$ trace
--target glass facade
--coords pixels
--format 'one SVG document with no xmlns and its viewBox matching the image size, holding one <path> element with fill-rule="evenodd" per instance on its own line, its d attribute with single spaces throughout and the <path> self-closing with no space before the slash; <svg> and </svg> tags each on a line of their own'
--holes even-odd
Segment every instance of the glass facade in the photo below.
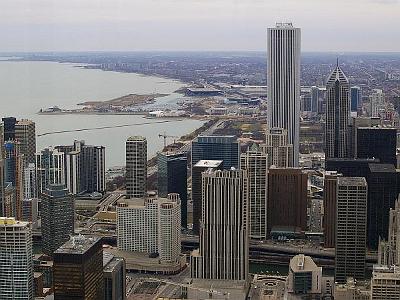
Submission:
<svg viewBox="0 0 400 300">
<path fill-rule="evenodd" d="M 181 226 L 187 228 L 187 157 L 185 153 L 158 153 L 158 193 L 160 197 L 167 197 L 169 193 L 178 193 L 180 197 L 181 203 Z"/>
<path fill-rule="evenodd" d="M 199 136 L 196 140 L 192 142 L 192 165 L 195 165 L 198 161 L 203 160 L 223 160 L 223 166 L 225 170 L 229 170 L 233 167 L 237 169 L 239 168 L 239 145 L 235 136 Z"/>
</svg>

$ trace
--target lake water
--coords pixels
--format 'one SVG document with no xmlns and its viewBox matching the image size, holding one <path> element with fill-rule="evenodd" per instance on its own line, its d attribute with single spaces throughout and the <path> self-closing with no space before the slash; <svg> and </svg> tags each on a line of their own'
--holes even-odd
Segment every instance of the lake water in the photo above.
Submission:
<svg viewBox="0 0 400 300">
<path fill-rule="evenodd" d="M 50 135 L 37 138 L 37 149 L 39 150 L 47 146 L 70 144 L 76 139 L 84 139 L 87 144 L 104 145 L 106 149 L 106 167 L 125 165 L 125 140 L 132 135 L 141 135 L 146 137 L 148 141 L 148 156 L 152 156 L 163 147 L 163 139 L 157 135 L 165 132 L 169 135 L 181 136 L 201 126 L 204 122 L 196 120 L 187 120 L 158 124 L 159 119 L 146 119 L 138 115 L 37 115 L 39 109 L 57 105 L 61 108 L 73 108 L 78 103 L 90 100 L 107 100 L 132 93 L 142 94 L 157 93 L 163 93 L 172 95 L 157 100 L 157 106 L 174 103 L 181 95 L 172 93 L 184 85 L 180 81 L 129 73 L 106 72 L 99 70 L 81 68 L 73 64 L 65 64 L 50 62 L 24 62 L 0 60 L 0 117 L 11 116 L 30 119 L 35 121 L 37 134 L 54 131 L 140 123 L 149 122 L 154 124 L 91 131 L 77 132 Z"/>
</svg>

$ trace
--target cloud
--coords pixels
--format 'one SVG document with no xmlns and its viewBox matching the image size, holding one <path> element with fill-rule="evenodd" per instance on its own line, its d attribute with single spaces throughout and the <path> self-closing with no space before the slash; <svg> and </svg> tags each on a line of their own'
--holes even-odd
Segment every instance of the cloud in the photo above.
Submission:
<svg viewBox="0 0 400 300">
<path fill-rule="evenodd" d="M 383 50 L 400 51 L 400 41 L 392 38 L 398 35 L 400 9 L 399 1 L 389 0 L 340 0 L 332 1 L 310 0 L 168 0 L 0 0 L 0 50 L 113 50 L 164 49 L 222 49 L 226 50 L 243 49 L 265 49 L 265 29 L 278 21 L 289 20 L 302 29 L 303 50 Z"/>
</svg>

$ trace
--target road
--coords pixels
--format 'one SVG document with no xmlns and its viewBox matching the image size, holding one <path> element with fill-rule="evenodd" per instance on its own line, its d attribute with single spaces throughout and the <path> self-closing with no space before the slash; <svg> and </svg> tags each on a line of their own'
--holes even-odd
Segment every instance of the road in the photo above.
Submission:
<svg viewBox="0 0 400 300">
<path fill-rule="evenodd" d="M 285 253 L 291 255 L 295 255 L 301 253 L 314 257 L 327 258 L 334 259 L 335 255 L 334 249 L 326 249 L 322 247 L 315 246 L 311 246 L 307 244 L 302 245 L 300 244 L 290 244 L 290 242 L 285 243 L 279 242 L 274 242 L 270 240 L 264 243 L 255 241 L 250 241 L 250 251 L 260 251 L 268 253 Z M 189 235 L 182 235 L 182 243 L 193 244 L 193 245 L 197 244 L 198 246 L 199 239 L 198 237 Z M 373 262 L 377 260 L 377 255 L 373 253 L 367 253 L 366 258 L 367 261 Z"/>
<path fill-rule="evenodd" d="M 209 128 L 201 133 L 200 135 L 211 135 L 218 129 L 223 127 L 225 123 L 225 121 L 223 120 L 219 120 L 213 125 Z M 190 152 L 191 150 L 191 142 L 193 141 L 189 141 L 179 149 L 182 152 Z"/>
<path fill-rule="evenodd" d="M 109 206 L 115 204 L 117 200 L 121 198 L 123 195 L 122 193 L 118 192 L 112 192 L 100 203 L 98 207 L 98 211 L 106 212 L 107 211 Z"/>
</svg>

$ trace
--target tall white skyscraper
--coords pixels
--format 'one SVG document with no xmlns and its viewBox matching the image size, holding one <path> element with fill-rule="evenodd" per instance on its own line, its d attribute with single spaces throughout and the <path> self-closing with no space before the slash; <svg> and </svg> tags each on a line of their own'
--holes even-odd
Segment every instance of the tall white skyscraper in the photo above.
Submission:
<svg viewBox="0 0 400 300">
<path fill-rule="evenodd" d="M 249 241 L 248 190 L 248 183 L 247 172 L 242 170 L 235 170 L 225 171 L 209 169 L 203 173 L 202 177 L 203 191 L 203 210 L 200 228 L 200 249 L 192 252 L 191 257 L 191 277 L 201 279 L 247 281 L 248 277 Z"/>
<path fill-rule="evenodd" d="M 300 28 L 293 27 L 292 23 L 277 23 L 275 28 L 268 28 L 267 33 L 267 67 L 268 109 L 268 124 L 270 128 L 282 128 L 287 130 L 288 134 L 288 143 L 293 145 L 293 153 L 292 157 L 294 166 L 298 166 L 299 154 L 299 138 L 300 104 L 300 65 L 301 43 L 301 33 Z"/>
<path fill-rule="evenodd" d="M 5 300 L 13 300 L 17 299 L 24 300 L 31 300 L 34 298 L 33 283 L 32 234 L 29 222 L 16 221 L 14 218 L 5 218 L 1 217 L 0 222 L 0 299 Z"/>
<path fill-rule="evenodd" d="M 344 158 L 348 157 L 349 151 L 349 140 L 350 109 L 349 86 L 349 81 L 339 66 L 338 64 L 329 77 L 326 84 L 326 113 L 325 136 L 325 154 L 326 158 Z"/>
</svg>

